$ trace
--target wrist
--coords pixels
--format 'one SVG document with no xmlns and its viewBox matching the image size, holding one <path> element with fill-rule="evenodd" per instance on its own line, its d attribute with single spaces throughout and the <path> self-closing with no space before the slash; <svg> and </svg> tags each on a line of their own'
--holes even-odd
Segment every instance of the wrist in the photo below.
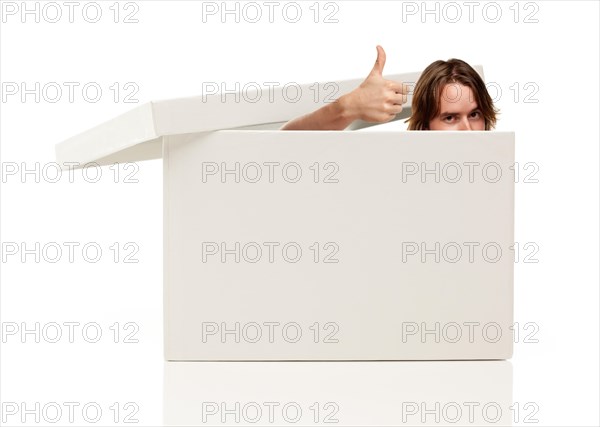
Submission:
<svg viewBox="0 0 600 427">
<path fill-rule="evenodd" d="M 350 122 L 359 119 L 360 115 L 356 107 L 357 103 L 355 101 L 355 92 L 350 92 L 340 97 L 337 102 L 339 110 L 338 114 L 339 114 L 340 119 Z"/>
</svg>

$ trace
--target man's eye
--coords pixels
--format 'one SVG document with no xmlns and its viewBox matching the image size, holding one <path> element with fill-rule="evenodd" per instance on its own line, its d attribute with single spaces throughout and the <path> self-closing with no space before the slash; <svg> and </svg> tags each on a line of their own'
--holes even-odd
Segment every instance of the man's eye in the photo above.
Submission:
<svg viewBox="0 0 600 427">
<path fill-rule="evenodd" d="M 471 112 L 471 117 L 479 117 L 481 113 L 477 111 L 472 113 Z"/>
<path fill-rule="evenodd" d="M 443 120 L 448 121 L 452 120 L 453 118 L 453 116 L 447 116 L 443 118 Z"/>
</svg>

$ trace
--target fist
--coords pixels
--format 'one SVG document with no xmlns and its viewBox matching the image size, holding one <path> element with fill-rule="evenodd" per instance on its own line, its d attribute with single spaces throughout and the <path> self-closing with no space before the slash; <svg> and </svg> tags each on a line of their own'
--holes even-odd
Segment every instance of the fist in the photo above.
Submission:
<svg viewBox="0 0 600 427">
<path fill-rule="evenodd" d="M 402 105 L 406 103 L 409 90 L 408 86 L 400 82 L 384 79 L 382 75 L 386 60 L 386 54 L 382 47 L 377 45 L 377 59 L 373 68 L 367 78 L 362 82 L 358 88 L 348 94 L 347 101 L 347 108 L 352 117 L 368 122 L 383 123 L 391 120 L 403 109 Z"/>
</svg>

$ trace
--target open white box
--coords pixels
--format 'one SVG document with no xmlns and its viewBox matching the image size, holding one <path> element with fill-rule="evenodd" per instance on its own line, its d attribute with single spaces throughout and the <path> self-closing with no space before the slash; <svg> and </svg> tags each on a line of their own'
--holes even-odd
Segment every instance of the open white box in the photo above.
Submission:
<svg viewBox="0 0 600 427">
<path fill-rule="evenodd" d="M 101 164 L 164 158 L 164 331 L 166 360 L 413 360 L 506 359 L 512 356 L 513 279 L 514 179 L 509 173 L 514 162 L 514 132 L 278 131 L 283 122 L 318 108 L 325 100 L 315 103 L 316 88 L 334 99 L 358 86 L 362 79 L 302 85 L 297 102 L 286 102 L 282 90 L 255 93 L 250 102 L 244 97 L 214 95 L 150 102 L 57 145 L 57 162 L 95 162 Z M 409 83 L 416 82 L 420 72 L 385 77 Z M 398 118 L 411 114 L 408 108 Z"/>
</svg>

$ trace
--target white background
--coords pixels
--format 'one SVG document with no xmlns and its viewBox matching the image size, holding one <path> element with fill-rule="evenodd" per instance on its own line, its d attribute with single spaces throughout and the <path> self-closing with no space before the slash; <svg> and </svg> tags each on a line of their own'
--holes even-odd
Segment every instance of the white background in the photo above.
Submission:
<svg viewBox="0 0 600 427">
<path fill-rule="evenodd" d="M 34 176 L 5 175 L 10 165 L 33 167 L 53 162 L 55 144 L 145 102 L 201 94 L 203 82 L 225 83 L 229 89 L 252 82 L 304 83 L 366 77 L 375 61 L 377 43 L 388 52 L 384 75 L 421 70 L 434 60 L 455 57 L 484 67 L 485 79 L 503 90 L 496 104 L 502 110 L 498 129 L 516 131 L 517 162 L 538 164 L 537 182 L 516 184 L 516 242 L 534 242 L 539 248 L 534 263 L 515 264 L 515 318 L 521 332 L 511 361 L 485 365 L 478 382 L 481 392 L 511 402 L 513 424 L 526 424 L 536 418 L 538 425 L 598 425 L 598 297 L 598 158 L 599 4 L 595 1 L 496 2 L 503 14 L 494 24 L 495 10 L 478 1 L 471 22 L 466 2 L 456 2 L 463 18 L 452 24 L 457 9 L 438 4 L 440 13 L 421 16 L 422 2 L 370 1 L 341 1 L 326 9 L 322 1 L 317 24 L 309 2 L 301 2 L 303 15 L 298 23 L 287 22 L 277 7 L 273 23 L 268 22 L 268 8 L 259 24 L 212 16 L 203 21 L 201 1 L 136 1 L 132 7 L 121 1 L 119 23 L 114 23 L 114 1 L 100 2 L 103 15 L 96 24 L 85 21 L 80 1 L 71 24 L 63 1 L 57 3 L 64 16 L 55 24 L 29 14 L 23 24 L 20 13 L 1 16 L 0 80 L 33 87 L 55 81 L 65 89 L 57 103 L 33 96 L 3 95 L 1 107 L 1 150 L 2 164 L 1 223 L 2 241 L 44 245 L 50 242 L 97 242 L 104 251 L 99 263 L 86 262 L 78 250 L 72 264 L 66 254 L 56 263 L 10 255 L 2 264 L 1 315 L 3 330 L 1 360 L 1 400 L 34 407 L 57 402 L 65 412 L 55 425 L 91 425 L 80 413 L 84 404 L 95 401 L 104 413 L 97 425 L 113 425 L 134 411 L 139 425 L 158 425 L 168 419 L 197 419 L 199 411 L 194 398 L 223 402 L 302 401 L 307 414 L 311 402 L 337 402 L 339 425 L 401 424 L 400 397 L 441 393 L 427 373 L 448 380 L 447 398 L 457 398 L 451 391 L 478 378 L 460 378 L 478 372 L 478 362 L 407 367 L 406 363 L 368 363 L 184 364 L 175 372 L 162 359 L 162 167 L 160 160 L 138 163 L 137 183 L 113 182 L 115 169 L 103 168 L 99 183 L 88 183 L 77 172 L 71 184 L 67 175 L 54 184 Z M 26 335 L 4 333 L 13 325 L 31 328 L 58 322 L 64 335 L 57 344 Z M 99 343 L 88 343 L 82 336 L 82 325 L 97 322 L 103 333 Z M 104 90 L 98 103 L 84 100 L 80 88 L 93 81 Z M 123 263 L 127 241 L 138 245 L 137 263 Z M 34 415 L 27 416 L 25 425 L 45 425 L 55 412 L 49 412 L 37 422 Z M 136 103 L 126 103 L 127 83 L 137 84 Z M 65 402 L 78 402 L 74 423 L 70 423 Z M 78 322 L 73 343 L 68 342 L 66 322 Z M 64 82 L 79 82 L 71 103 Z M 417 15 L 403 15 L 403 3 L 419 8 Z M 19 415 L 6 416 L 6 425 L 22 425 Z M 109 247 L 116 241 L 121 249 L 117 264 Z M 45 2 L 27 2 L 28 7 L 42 9 Z M 137 23 L 123 23 L 132 10 Z M 331 11 L 337 23 L 322 22 Z M 124 343 L 130 331 L 138 343 Z M 110 87 L 120 87 L 116 103 Z M 523 338 L 534 330 L 535 343 Z M 45 9 L 53 20 L 56 9 Z M 434 11 L 436 1 L 426 3 Z"/>
</svg>

